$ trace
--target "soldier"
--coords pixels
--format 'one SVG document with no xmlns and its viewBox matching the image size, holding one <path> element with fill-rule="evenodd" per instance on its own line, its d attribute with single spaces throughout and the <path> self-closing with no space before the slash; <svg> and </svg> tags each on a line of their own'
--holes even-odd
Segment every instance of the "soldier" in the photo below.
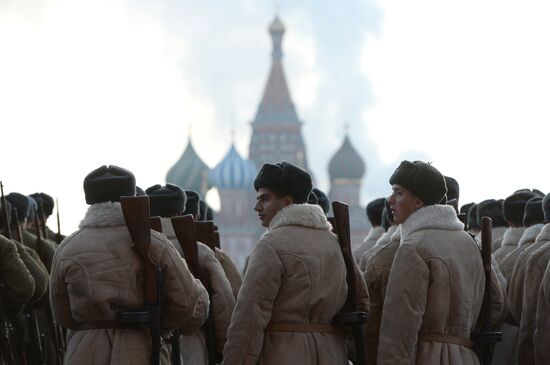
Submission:
<svg viewBox="0 0 550 365">
<path fill-rule="evenodd" d="M 42 208 L 42 211 L 44 216 L 44 220 L 43 224 L 46 224 L 48 219 L 52 215 L 54 206 L 54 202 L 53 198 L 49 195 L 45 193 L 39 192 L 41 193 L 34 193 L 29 196 L 36 201 Z M 54 232 L 46 225 L 47 238 L 56 242 L 59 243 L 66 237 L 62 235 L 59 238 L 59 242 L 56 241 L 58 235 Z"/>
<path fill-rule="evenodd" d="M 522 365 L 527 364 L 531 365 L 535 363 L 535 354 L 541 355 L 538 362 L 542 364 L 542 360 L 546 355 L 546 362 L 550 361 L 550 353 L 543 355 L 547 351 L 539 345 L 536 350 L 533 341 L 535 332 L 536 318 L 538 311 L 537 307 L 542 280 L 550 258 L 550 193 L 543 200 L 543 210 L 546 223 L 537 237 L 524 266 L 524 271 L 522 301 L 522 306 L 520 318 L 520 322 L 518 348 L 519 363 Z M 540 313 L 543 327 L 546 325 L 548 312 L 544 313 L 545 304 L 541 303 Z M 540 327 L 537 333 L 538 339 L 544 339 L 546 330 Z M 542 347 L 548 348 L 546 340 L 539 341 L 538 344 L 544 344 Z M 535 250 L 535 246 L 540 248 Z M 523 255 L 528 254 L 525 251 Z"/>
<path fill-rule="evenodd" d="M 248 267 L 232 318 L 222 364 L 334 364 L 347 364 L 346 340 L 330 323 L 345 303 L 347 290 L 345 265 L 336 236 L 330 231 L 331 227 L 319 206 L 306 204 L 312 185 L 309 173 L 292 164 L 285 161 L 275 164 L 265 163 L 253 183 L 257 193 L 257 202 L 254 208 L 262 224 L 267 230 L 259 240 L 250 256 Z M 367 295 L 364 283 L 356 267 L 356 276 L 363 284 L 362 296 Z"/>
<path fill-rule="evenodd" d="M 221 354 L 225 345 L 227 330 L 235 304 L 235 299 L 229 282 L 225 276 L 223 269 L 210 248 L 201 242 L 197 242 L 199 264 L 206 272 L 210 279 L 211 289 L 210 303 L 211 303 L 216 333 L 216 351 Z M 162 231 L 178 251 L 183 258 L 183 251 L 174 231 L 170 218 L 180 216 L 186 205 L 186 194 L 179 186 L 171 184 L 165 186 L 155 185 L 145 190 L 150 199 L 151 216 L 161 216 Z M 208 356 L 205 337 L 203 332 L 199 330 L 191 332 L 185 332 L 181 339 L 180 351 L 182 364 L 208 365 Z"/>
<path fill-rule="evenodd" d="M 53 261 L 50 288 L 50 300 L 56 322 L 69 329 L 65 364 L 149 364 L 151 352 L 151 337 L 147 328 L 129 328 L 119 318 L 123 312 L 142 309 L 144 305 L 144 275 L 142 258 L 132 250 L 133 244 L 121 210 L 120 196 L 134 196 L 136 191 L 134 174 L 126 170 L 112 165 L 100 167 L 88 174 L 84 180 L 85 201 L 90 205 L 76 232 L 66 238 L 58 248 Z M 183 260 L 169 241 L 162 234 L 151 231 L 150 258 L 165 269 L 162 297 L 161 327 L 165 332 L 182 327 L 192 332 L 205 322 L 209 303 L 207 292 L 199 281 L 194 279 Z"/>
<path fill-rule="evenodd" d="M 517 261 L 522 252 L 532 245 L 535 241 L 543 226 L 544 216 L 542 206 L 542 198 L 537 196 L 530 199 L 526 204 L 524 212 L 523 224 L 526 228 L 519 241 L 516 248 L 502 259 L 499 266 L 501 271 L 508 283 L 508 293 L 512 295 L 512 275 Z M 519 316 L 521 312 L 520 308 L 518 313 L 515 314 Z M 518 297 L 513 300 L 517 301 Z M 518 283 L 513 283 L 517 285 Z"/>
<path fill-rule="evenodd" d="M 460 191 L 459 189 L 459 185 L 456 179 L 453 178 L 448 176 L 444 176 L 446 185 L 447 187 L 447 205 L 451 205 L 455 210 L 458 215 L 459 212 L 459 208 L 458 210 L 459 202 L 459 195 Z"/>
<path fill-rule="evenodd" d="M 445 204 L 447 191 L 443 175 L 431 165 L 420 161 L 402 161 L 390 179 L 393 191 L 389 199 L 395 222 L 401 225 L 401 241 L 394 258 L 388 282 L 382 315 L 377 360 L 378 365 L 421 364 L 478 364 L 479 360 L 472 348 L 473 344 L 470 340 L 470 332 L 475 327 L 482 303 L 484 291 L 484 272 L 480 253 L 476 242 L 466 233 L 453 208 Z M 499 317 L 503 304 L 503 294 L 494 273 L 492 283 L 498 289 L 495 294 L 493 320 Z"/>
<path fill-rule="evenodd" d="M 234 297 L 236 299 L 242 283 L 242 276 L 234 263 L 226 252 L 218 248 L 217 247 L 214 251 L 216 259 L 219 261 L 228 280 L 231 286 Z M 187 197 L 187 201 L 184 214 L 192 214 L 196 220 L 200 220 L 200 197 L 198 193 L 192 190 L 185 190 Z"/>
<path fill-rule="evenodd" d="M 384 207 L 385 198 L 379 198 L 372 201 L 367 204 L 366 211 L 367 217 L 372 226 L 367 235 L 363 241 L 362 244 L 353 250 L 353 255 L 358 263 L 365 252 L 372 248 L 376 243 L 376 242 L 385 232 L 384 228 L 381 225 L 382 215 L 382 211 Z"/>
<path fill-rule="evenodd" d="M 401 235 L 400 226 L 394 224 L 379 241 L 375 247 L 365 254 L 363 260 L 367 259 L 364 270 L 364 278 L 368 288 L 369 298 L 369 309 L 365 331 L 365 341 L 366 359 L 368 365 L 376 364 L 381 318 L 383 311 L 383 306 L 390 272 L 394 257 L 400 242 Z M 390 216 L 392 211 L 388 209 Z"/>
<path fill-rule="evenodd" d="M 494 252 L 502 246 L 503 237 L 505 232 L 508 227 L 507 223 L 504 219 L 502 207 L 503 203 L 502 199 L 499 200 L 489 199 L 483 201 L 479 203 L 477 212 L 478 218 L 478 223 L 481 224 L 481 218 L 485 216 L 491 218 L 492 222 L 492 251 Z"/>
<path fill-rule="evenodd" d="M 500 266 L 502 259 L 516 248 L 519 241 L 525 230 L 523 223 L 523 218 L 526 204 L 528 200 L 535 196 L 532 192 L 526 191 L 520 191 L 512 194 L 503 201 L 503 215 L 509 227 L 504 234 L 501 247 L 494 252 L 494 258 Z"/>
<path fill-rule="evenodd" d="M 314 193 L 317 198 L 317 205 L 319 205 L 322 209 L 326 217 L 328 215 L 330 208 L 330 202 L 327 196 L 324 192 L 317 188 L 312 188 L 313 195 Z"/>
</svg>

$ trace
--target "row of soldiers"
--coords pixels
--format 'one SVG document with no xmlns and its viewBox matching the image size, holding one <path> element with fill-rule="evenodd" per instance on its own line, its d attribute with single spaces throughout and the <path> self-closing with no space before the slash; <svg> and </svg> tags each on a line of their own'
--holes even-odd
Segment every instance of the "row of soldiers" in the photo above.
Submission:
<svg viewBox="0 0 550 365">
<path fill-rule="evenodd" d="M 477 203 L 465 204 L 458 210 L 459 186 L 455 179 L 444 175 L 447 188 L 447 204 L 453 206 L 466 231 L 479 242 L 481 238 L 481 217 L 490 217 L 492 224 L 492 268 L 500 286 L 502 298 L 495 299 L 505 306 L 501 315 L 492 321 L 495 330 L 504 332 L 502 340 L 496 343 L 491 361 L 495 364 L 514 364 L 529 365 L 550 363 L 550 350 L 546 345 L 550 328 L 547 319 L 550 309 L 550 289 L 545 287 L 550 283 L 550 270 L 547 270 L 550 259 L 550 194 L 545 195 L 538 189 L 519 189 L 505 199 L 487 199 Z M 403 243 L 402 236 L 403 225 L 396 222 L 390 205 L 391 197 L 372 200 L 367 206 L 367 216 L 373 227 L 366 238 L 353 252 L 362 272 L 370 293 L 369 318 L 366 328 L 366 343 L 369 363 L 375 364 L 381 335 L 381 319 L 386 299 L 386 292 L 397 249 Z M 494 292 L 499 290 L 494 282 Z"/>
<path fill-rule="evenodd" d="M 495 330 L 509 314 L 507 294 L 510 290 L 496 262 L 485 272 L 478 239 L 466 232 L 457 212 L 458 196 L 453 197 L 453 182 L 428 163 L 402 161 L 390 179 L 391 195 L 367 206 L 367 211 L 374 227 L 361 247 L 354 252 L 358 265 L 347 254 L 345 220 L 327 218 L 329 200 L 317 190 L 313 195 L 311 177 L 307 172 L 287 162 L 263 165 L 253 183 L 258 196 L 254 209 L 266 230 L 250 254 L 243 280 L 227 255 L 218 247 L 191 240 L 196 253 L 185 246 L 194 229 L 180 233 L 185 217 L 200 221 L 200 200 L 197 194 L 173 185 L 155 185 L 143 192 L 137 192 L 135 177 L 130 171 L 114 166 L 101 166 L 84 178 L 84 191 L 89 207 L 77 230 L 55 248 L 50 268 L 49 301 L 54 322 L 65 330 L 66 347 L 63 361 L 67 364 L 257 364 L 347 364 L 350 359 L 357 364 L 479 364 L 474 333 L 482 333 L 480 318 L 485 318 Z M 148 195 L 146 255 L 138 249 L 142 246 L 130 222 L 127 196 Z M 149 301 L 150 267 L 156 270 L 156 300 Z M 152 314 L 157 315 L 163 345 L 155 342 Z M 149 233 L 149 216 L 161 216 L 159 224 Z M 386 214 L 373 214 L 374 205 L 385 208 Z M 492 303 L 481 313 L 483 301 Z M 363 330 L 360 325 L 365 319 L 363 313 L 369 313 Z M 377 231 L 384 234 L 376 240 Z"/>
</svg>

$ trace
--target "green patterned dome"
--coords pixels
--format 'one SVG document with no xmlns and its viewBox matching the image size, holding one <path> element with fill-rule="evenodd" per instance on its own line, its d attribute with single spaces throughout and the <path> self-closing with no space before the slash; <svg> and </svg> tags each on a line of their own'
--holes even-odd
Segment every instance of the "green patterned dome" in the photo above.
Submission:
<svg viewBox="0 0 550 365">
<path fill-rule="evenodd" d="M 166 177 L 166 182 L 169 183 L 175 184 L 186 190 L 196 190 L 200 195 L 203 200 L 210 186 L 208 180 L 209 168 L 201 159 L 196 152 L 190 140 L 184 152 L 180 158 L 169 170 Z"/>
</svg>

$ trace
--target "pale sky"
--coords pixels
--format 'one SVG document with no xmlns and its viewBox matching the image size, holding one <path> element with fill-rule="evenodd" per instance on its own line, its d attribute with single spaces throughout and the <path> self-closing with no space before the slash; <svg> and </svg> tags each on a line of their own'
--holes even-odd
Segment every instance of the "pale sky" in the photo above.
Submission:
<svg viewBox="0 0 550 365">
<path fill-rule="evenodd" d="M 269 71 L 271 45 L 267 29 L 275 14 L 272 1 L 237 0 L 233 2 L 152 0 L 0 0 L 0 177 L 7 190 L 29 194 L 40 190 L 60 199 L 63 233 L 74 231 L 86 208 L 82 186 L 84 175 L 103 164 L 115 164 L 133 171 L 141 188 L 163 182 L 167 171 L 183 152 L 191 123 L 194 144 L 200 156 L 213 168 L 229 149 L 231 129 L 235 127 L 237 150 L 247 156 L 250 133 L 249 123 L 254 117 Z M 286 76 L 300 118 L 304 121 L 303 132 L 311 168 L 321 189 L 328 189 L 327 164 L 342 141 L 344 124 L 349 123 L 352 142 L 367 161 L 362 203 L 389 192 L 388 177 L 402 158 L 426 160 L 461 183 L 461 204 L 488 198 L 504 198 L 516 189 L 528 187 L 550 192 L 550 183 L 541 166 L 550 129 L 550 48 L 550 5 L 545 1 L 506 1 L 378 0 L 362 1 L 344 0 L 340 2 L 280 1 L 279 13 L 287 29 L 283 45 Z"/>
</svg>

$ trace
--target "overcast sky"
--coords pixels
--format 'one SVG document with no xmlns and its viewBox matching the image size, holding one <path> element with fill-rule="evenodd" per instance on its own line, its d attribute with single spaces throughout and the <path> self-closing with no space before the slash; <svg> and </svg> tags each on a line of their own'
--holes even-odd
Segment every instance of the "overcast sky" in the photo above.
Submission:
<svg viewBox="0 0 550 365">
<path fill-rule="evenodd" d="M 213 168 L 229 149 L 231 128 L 236 129 L 237 150 L 247 156 L 250 128 L 269 72 L 271 44 L 267 29 L 275 14 L 274 2 L 250 0 L 221 1 L 127 0 L 0 0 L 0 176 L 7 192 L 16 191 L 26 194 L 41 190 L 59 198 L 65 234 L 75 229 L 86 208 L 81 183 L 88 172 L 103 164 L 117 164 L 133 171 L 141 188 L 164 182 L 166 171 L 179 157 L 187 142 L 190 123 L 196 152 Z M 388 193 L 388 177 L 402 158 L 429 160 L 445 174 L 455 177 L 461 185 L 461 203 L 489 198 L 504 198 L 517 188 L 534 187 L 549 193 L 550 183 L 542 165 L 550 128 L 550 49 L 550 8 L 546 1 L 452 1 L 344 0 L 336 3 L 315 1 L 279 1 L 279 15 L 286 26 L 284 63 L 291 94 L 301 119 L 310 165 L 320 187 L 328 190 L 327 164 L 342 141 L 345 123 L 349 124 L 352 142 L 367 161 L 363 202 Z"/>
</svg>

